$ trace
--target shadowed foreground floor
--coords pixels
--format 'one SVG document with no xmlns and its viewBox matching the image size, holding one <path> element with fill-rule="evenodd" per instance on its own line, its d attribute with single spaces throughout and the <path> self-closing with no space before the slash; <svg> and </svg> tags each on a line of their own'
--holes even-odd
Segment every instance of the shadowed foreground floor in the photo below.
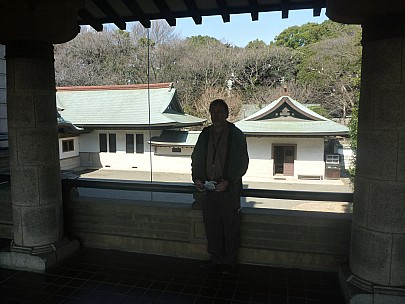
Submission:
<svg viewBox="0 0 405 304">
<path fill-rule="evenodd" d="M 199 261 L 194 260 L 124 252 L 119 251 L 84 248 L 79 253 L 56 268 L 45 274 L 31 273 L 0 268 L 0 303 L 90 303 L 140 303 L 144 304 L 155 303 L 227 303 L 316 304 L 344 304 L 340 290 L 336 273 L 246 265 L 239 265 L 235 273 L 231 275 L 199 270 Z M 7 244 L 8 240 L 0 239 L 0 246 Z"/>
</svg>

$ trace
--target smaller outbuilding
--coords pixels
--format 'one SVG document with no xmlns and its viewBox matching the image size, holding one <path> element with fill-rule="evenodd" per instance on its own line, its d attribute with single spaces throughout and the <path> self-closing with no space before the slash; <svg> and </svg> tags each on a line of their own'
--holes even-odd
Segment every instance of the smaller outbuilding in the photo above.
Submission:
<svg viewBox="0 0 405 304">
<path fill-rule="evenodd" d="M 274 179 L 284 179 L 288 177 L 299 179 L 340 179 L 340 169 L 344 160 L 338 153 L 338 145 L 334 144 L 337 138 L 348 137 L 349 129 L 345 126 L 335 122 L 320 115 L 288 96 L 282 96 L 253 114 L 235 123 L 246 134 L 249 151 L 250 160 L 248 175 L 260 176 L 265 180 L 269 178 Z"/>
<path fill-rule="evenodd" d="M 108 167 L 118 169 L 136 169 L 144 171 L 150 170 L 152 158 L 154 169 L 158 171 L 176 172 L 177 168 L 184 167 L 184 171 L 189 172 L 190 165 L 189 156 L 195 143 L 192 136 L 185 131 L 188 127 L 202 125 L 206 120 L 185 113 L 178 100 L 176 90 L 172 83 L 159 83 L 156 84 L 64 87 L 57 87 L 56 98 L 59 115 L 58 120 L 62 169 L 71 169 L 76 167 L 97 168 Z M 167 156 L 179 156 L 176 162 L 170 161 Z M 151 138 L 162 138 L 164 141 L 154 142 Z"/>
</svg>

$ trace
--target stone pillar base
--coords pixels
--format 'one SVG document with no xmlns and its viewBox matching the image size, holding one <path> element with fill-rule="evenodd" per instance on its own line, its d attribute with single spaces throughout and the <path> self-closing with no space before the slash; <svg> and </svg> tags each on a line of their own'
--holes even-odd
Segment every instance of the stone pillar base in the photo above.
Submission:
<svg viewBox="0 0 405 304">
<path fill-rule="evenodd" d="M 405 303 L 405 286 L 401 287 L 391 287 L 375 285 L 360 278 L 351 273 L 347 265 L 340 266 L 338 272 L 339 276 L 340 284 L 345 300 L 347 304 L 395 304 L 401 304 Z"/>
<path fill-rule="evenodd" d="M 69 240 L 68 238 L 64 238 L 56 243 L 44 246 L 36 247 L 23 247 L 17 246 L 12 242 L 10 246 L 0 252 L 0 267 L 4 268 L 35 272 L 44 272 L 64 260 L 69 256 L 79 250 L 81 244 L 76 240 Z"/>
</svg>

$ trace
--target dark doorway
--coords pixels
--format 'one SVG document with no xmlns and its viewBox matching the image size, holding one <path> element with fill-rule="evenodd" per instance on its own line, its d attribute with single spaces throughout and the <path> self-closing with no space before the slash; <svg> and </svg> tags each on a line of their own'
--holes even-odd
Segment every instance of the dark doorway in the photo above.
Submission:
<svg viewBox="0 0 405 304">
<path fill-rule="evenodd" d="M 274 146 L 274 168 L 273 173 L 274 175 L 278 174 L 288 176 L 293 176 L 294 174 L 294 162 L 295 150 L 295 146 L 288 146 L 276 145 L 278 146 Z"/>
</svg>

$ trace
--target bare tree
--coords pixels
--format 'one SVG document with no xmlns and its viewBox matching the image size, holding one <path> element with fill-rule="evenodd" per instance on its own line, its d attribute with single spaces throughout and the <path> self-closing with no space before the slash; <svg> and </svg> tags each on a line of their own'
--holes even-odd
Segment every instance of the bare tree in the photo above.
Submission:
<svg viewBox="0 0 405 304">
<path fill-rule="evenodd" d="M 151 25 L 150 29 L 143 28 L 143 25 L 138 22 L 134 23 L 130 26 L 129 31 L 135 41 L 139 41 L 142 38 L 148 37 L 148 30 L 149 32 L 149 37 L 153 42 L 153 44 L 157 46 L 169 44 L 176 41 L 180 40 L 180 35 L 176 32 L 174 27 L 169 26 L 166 21 L 162 20 L 156 20 L 151 22 Z"/>
<path fill-rule="evenodd" d="M 209 87 L 202 91 L 197 103 L 190 105 L 191 107 L 186 108 L 187 112 L 193 113 L 195 115 L 199 117 L 208 117 L 207 124 L 211 122 L 209 115 L 209 106 L 211 102 L 215 99 L 224 99 L 228 105 L 229 109 L 229 115 L 228 119 L 230 122 L 234 122 L 238 120 L 239 113 L 243 102 L 242 95 L 236 91 L 229 94 L 226 88 L 217 88 Z"/>
<path fill-rule="evenodd" d="M 260 90 L 260 87 L 270 88 L 274 86 L 278 86 L 284 82 L 294 79 L 295 75 L 297 72 L 297 65 L 298 59 L 294 50 L 285 47 L 267 46 L 268 47 L 252 48 L 246 48 L 239 52 L 238 61 L 239 63 L 235 72 L 235 85 L 239 88 L 246 94 L 247 98 L 257 90 Z"/>
</svg>

